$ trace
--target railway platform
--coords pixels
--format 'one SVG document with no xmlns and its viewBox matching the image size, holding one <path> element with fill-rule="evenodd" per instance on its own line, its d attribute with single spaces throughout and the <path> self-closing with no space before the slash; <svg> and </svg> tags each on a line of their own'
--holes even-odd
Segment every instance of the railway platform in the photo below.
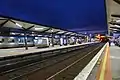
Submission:
<svg viewBox="0 0 120 80">
<path fill-rule="evenodd" d="M 110 52 L 111 66 L 112 76 L 112 80 L 120 80 L 120 47 L 112 45 L 110 48 Z"/>
<path fill-rule="evenodd" d="M 109 46 L 108 42 L 101 51 L 98 52 L 98 54 L 101 53 L 98 59 L 98 61 L 96 58 L 97 63 L 96 61 L 95 67 L 94 64 L 92 69 L 92 64 L 94 63 L 89 63 L 79 74 L 74 80 L 120 80 L 120 47 L 113 45 Z M 93 60 L 95 58 L 94 56 Z M 91 67 L 91 71 L 90 69 Z"/>
<path fill-rule="evenodd" d="M 102 43 L 93 43 L 95 44 L 89 43 L 85 43 L 77 45 L 61 46 L 61 50 L 58 46 L 58 50 L 57 49 L 57 47 L 50 48 L 59 52 L 54 53 L 56 54 L 56 56 L 52 56 L 53 53 L 47 53 L 50 54 L 50 57 L 48 57 L 42 56 L 38 54 L 39 55 L 32 55 L 24 57 L 11 59 L 7 60 L 4 60 L 0 62 L 1 66 L 0 67 L 0 77 L 1 79 L 4 78 L 3 80 L 10 80 L 8 79 L 15 80 L 19 79 L 38 80 L 45 80 L 45 79 L 49 80 L 53 79 L 58 80 L 60 78 L 68 80 L 73 80 L 76 75 L 83 69 L 83 67 L 87 65 L 88 63 L 101 48 L 104 44 Z M 61 52 L 66 51 L 66 50 L 68 51 L 63 53 Z M 87 44 L 91 44 L 90 45 L 86 46 Z M 70 73 L 75 73 L 73 74 L 68 74 Z M 83 46 L 82 50 L 81 47 L 81 46 Z M 24 54 L 19 54 L 19 55 L 23 55 Z M 45 51 L 45 47 L 44 50 L 42 51 Z M 59 50 L 59 48 L 60 49 L 60 53 Z M 51 51 L 49 50 L 48 50 L 49 52 Z M 12 55 L 15 56 L 17 55 Z M 85 48 L 84 46 L 85 44 Z M 40 48 L 39 50 L 41 50 Z M 21 52 L 22 53 L 22 49 Z M 33 51 L 32 49 L 31 51 Z M 31 52 L 30 54 L 32 54 Z M 45 54 L 44 52 L 43 54 Z M 73 50 L 74 49 L 76 50 Z M 17 50 L 16 51 L 17 53 Z M 36 78 L 38 79 L 35 79 Z"/>
<path fill-rule="evenodd" d="M 61 60 L 63 57 L 63 59 L 66 58 L 65 60 L 58 63 L 56 63 L 55 65 L 44 68 L 43 69 L 31 74 L 27 74 L 27 77 L 25 76 L 20 79 L 37 80 L 39 80 L 41 77 L 41 80 L 59 80 L 57 79 L 64 80 L 118 80 L 120 79 L 119 75 L 120 67 L 119 69 L 120 64 L 119 63 L 120 59 L 119 55 L 120 47 L 114 46 L 115 45 L 109 46 L 109 43 L 105 43 L 107 44 L 101 44 L 101 48 L 99 44 L 89 47 L 85 48 L 82 50 L 78 50 L 78 53 L 76 53 L 76 49 L 73 53 L 75 54 L 70 54 L 68 55 L 66 54 L 60 56 L 56 56 L 57 61 Z M 47 50 L 49 51 L 50 50 L 62 49 L 71 47 L 72 48 L 76 46 L 84 45 L 89 44 L 93 44 L 91 43 L 84 43 L 82 44 L 73 45 L 63 46 L 58 46 L 46 48 L 41 49 L 37 50 L 31 47 L 31 49 L 28 49 L 35 52 L 40 52 Z M 49 60 L 44 63 L 44 62 L 39 65 L 41 65 L 47 66 L 49 62 L 49 65 L 51 65 L 51 61 L 55 62 L 56 61 L 52 61 L 54 60 L 55 58 L 52 59 L 52 56 Z M 14 73 L 15 74 L 20 74 L 20 71 L 22 70 L 17 70 L 17 71 L 6 75 L 6 76 L 3 77 L 10 76 Z M 71 56 L 69 55 L 73 56 L 73 57 L 67 59 L 66 57 Z M 20 49 L 21 49 L 21 53 L 23 52 L 22 50 L 26 51 L 28 51 L 23 49 L 19 48 Z M 24 55 L 22 54 L 18 54 L 17 55 Z M 7 79 L 2 79 L 5 80 L 9 80 Z M 16 52 L 19 50 L 15 50 Z M 16 55 L 14 53 L 13 56 Z M 41 66 L 41 67 L 42 68 L 44 66 Z M 29 54 L 28 52 L 26 53 Z M 77 55 L 75 56 L 72 55 Z M 22 69 L 25 70 L 27 69 Z M 13 49 L 15 49 L 14 47 Z M 78 60 L 77 58 L 78 56 Z M 79 54 L 80 53 L 82 54 Z M 54 70 L 55 69 L 57 70 Z M 45 74 L 47 75 L 44 75 Z"/>
<path fill-rule="evenodd" d="M 87 65 L 74 79 L 75 80 L 120 80 L 118 79 L 113 79 L 113 75 L 111 74 L 116 74 L 117 70 L 116 73 L 114 68 L 119 66 L 116 66 L 119 64 L 115 62 L 114 63 L 112 59 L 111 60 L 111 55 L 115 53 L 116 54 L 119 54 L 114 52 L 115 48 L 116 49 L 115 46 L 111 46 L 110 48 L 108 43 L 106 43 L 103 47 L 95 56 Z M 111 61 L 113 62 L 112 64 L 111 66 Z M 119 52 L 119 50 L 116 50 L 117 51 Z M 116 63 L 117 65 L 115 65 Z M 112 65 L 112 69 L 111 67 Z M 117 69 L 119 69 L 118 67 Z"/>
<path fill-rule="evenodd" d="M 120 47 L 113 45 L 109 46 L 111 47 L 108 46 L 106 50 L 107 51 L 105 56 L 104 57 L 102 62 L 100 66 L 100 69 L 98 73 L 100 73 L 96 76 L 100 75 L 99 76 L 99 78 L 97 77 L 97 80 L 120 80 L 120 66 L 119 68 L 120 64 Z"/>
<path fill-rule="evenodd" d="M 100 68 L 98 72 L 97 79 L 98 80 L 120 80 L 120 66 L 119 68 L 120 64 L 120 47 L 116 46 L 114 44 L 109 47 L 109 45 L 106 50 L 107 51 L 105 55 L 104 53 L 104 57 L 102 63 L 100 64 Z M 99 78 L 98 76 L 99 74 Z"/>
<path fill-rule="evenodd" d="M 73 45 L 61 46 L 57 46 L 45 48 L 41 48 L 31 47 L 30 46 L 28 50 L 25 50 L 23 46 L 23 48 L 16 48 L 4 49 L 0 49 L 0 58 L 4 57 L 15 56 L 27 54 L 41 52 L 48 51 L 58 49 L 60 49 L 72 47 L 83 45 L 94 43 L 95 42 L 86 42 L 88 43 L 77 44 Z"/>
</svg>

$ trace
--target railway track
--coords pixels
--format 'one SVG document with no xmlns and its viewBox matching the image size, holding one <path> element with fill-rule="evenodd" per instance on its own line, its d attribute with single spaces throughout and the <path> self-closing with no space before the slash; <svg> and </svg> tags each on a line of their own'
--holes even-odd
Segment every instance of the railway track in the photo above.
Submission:
<svg viewBox="0 0 120 80">
<path fill-rule="evenodd" d="M 37 79 L 40 80 L 44 80 L 48 78 L 48 80 L 49 80 L 50 75 L 54 74 L 54 73 L 63 68 L 66 66 L 67 66 L 82 56 L 84 56 L 92 50 L 95 50 L 93 49 L 99 46 L 99 48 L 104 44 L 98 45 L 100 44 L 95 45 L 97 44 L 94 45 L 90 45 L 89 47 L 84 48 L 80 50 L 69 52 L 71 53 L 66 53 L 52 56 L 47 58 L 42 59 L 40 54 L 39 56 L 37 55 L 36 57 L 36 55 L 24 58 L 21 62 L 20 60 L 22 60 L 18 58 L 17 60 L 13 59 L 12 61 L 8 61 L 4 62 L 4 61 L 0 63 L 0 64 L 4 65 L 3 64 L 5 65 L 0 67 L 1 72 L 0 75 L 5 77 L 6 79 L 7 80 L 27 80 L 29 78 L 32 80 L 38 80 L 36 79 L 32 79 L 31 76 L 32 75 L 35 73 L 38 73 L 39 71 L 41 72 L 48 69 L 53 66 L 54 67 L 56 65 L 58 65 L 62 63 L 67 63 L 62 66 L 64 67 L 62 67 L 59 69 L 58 69 L 54 72 L 55 71 L 51 72 L 52 74 L 44 76 L 42 74 L 41 77 L 43 79 Z M 89 48 L 90 47 L 92 48 Z M 82 53 L 83 52 L 85 53 Z M 16 66 L 18 67 L 15 67 Z M 11 68 L 12 67 L 14 68 Z"/>
<path fill-rule="evenodd" d="M 41 70 L 35 73 L 27 75 L 28 76 L 23 78 L 25 79 L 26 77 L 26 79 L 31 80 L 73 80 L 76 75 L 77 77 L 77 75 L 88 63 L 101 48 L 102 47 L 102 43 L 101 45 L 95 45 L 90 48 L 87 48 L 80 52 L 78 50 L 78 54 L 77 55 L 70 58 L 61 63 L 57 63 L 57 64 Z"/>
</svg>

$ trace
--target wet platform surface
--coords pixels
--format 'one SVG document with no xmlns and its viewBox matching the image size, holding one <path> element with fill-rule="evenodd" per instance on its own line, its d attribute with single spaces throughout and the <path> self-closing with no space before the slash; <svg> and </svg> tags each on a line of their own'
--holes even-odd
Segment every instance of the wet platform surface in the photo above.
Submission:
<svg viewBox="0 0 120 80">
<path fill-rule="evenodd" d="M 92 70 L 90 74 L 87 79 L 88 80 L 112 80 L 112 76 L 111 65 L 110 52 L 110 48 L 108 43 L 107 42 L 105 46 L 102 51 L 102 48 L 101 51 L 102 53 L 98 60 L 96 64 Z M 120 80 L 120 79 L 113 79 L 116 80 Z"/>
<path fill-rule="evenodd" d="M 120 47 L 112 45 L 110 48 L 110 52 L 111 64 L 112 76 L 112 80 L 120 80 Z"/>
</svg>

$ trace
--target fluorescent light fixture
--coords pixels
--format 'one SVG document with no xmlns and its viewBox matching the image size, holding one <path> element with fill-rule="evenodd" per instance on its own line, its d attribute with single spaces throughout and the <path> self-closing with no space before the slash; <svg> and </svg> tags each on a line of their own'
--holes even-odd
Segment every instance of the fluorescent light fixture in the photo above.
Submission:
<svg viewBox="0 0 120 80">
<path fill-rule="evenodd" d="M 111 29 L 114 30 L 119 30 L 117 29 Z"/>
<path fill-rule="evenodd" d="M 27 37 L 24 38 L 27 40 Z"/>
<path fill-rule="evenodd" d="M 87 32 L 83 33 L 86 34 L 87 34 Z"/>
<path fill-rule="evenodd" d="M 116 32 L 118 31 L 114 31 L 112 32 Z"/>
<path fill-rule="evenodd" d="M 11 32 L 10 34 L 11 34 L 15 35 L 16 33 Z"/>
<path fill-rule="evenodd" d="M 53 29 L 50 31 L 53 32 Z"/>
<path fill-rule="evenodd" d="M 34 36 L 34 34 L 31 35 Z"/>
<path fill-rule="evenodd" d="M 110 29 L 114 29 L 112 28 L 110 27 Z"/>
<path fill-rule="evenodd" d="M 16 23 L 15 22 L 16 25 L 22 28 L 22 26 L 20 24 Z"/>
<path fill-rule="evenodd" d="M 45 28 L 35 28 L 35 30 L 43 30 Z"/>
<path fill-rule="evenodd" d="M 120 22 L 120 20 L 116 20 L 116 22 Z"/>
<path fill-rule="evenodd" d="M 9 37 L 12 39 L 14 39 L 14 37 Z"/>
<path fill-rule="evenodd" d="M 22 32 L 21 35 L 24 35 Z"/>
<path fill-rule="evenodd" d="M 39 37 L 35 37 L 35 39 L 39 39 Z"/>
<path fill-rule="evenodd" d="M 120 28 L 120 26 L 116 25 L 113 26 L 118 27 Z"/>
<path fill-rule="evenodd" d="M 62 32 L 57 32 L 60 33 L 64 33 L 64 31 L 60 31 Z"/>
<path fill-rule="evenodd" d="M 34 33 L 33 31 L 32 34 Z"/>
<path fill-rule="evenodd" d="M 72 32 L 69 32 L 65 34 L 70 34 Z"/>
<path fill-rule="evenodd" d="M 41 36 L 43 35 L 39 35 L 37 36 Z"/>
</svg>

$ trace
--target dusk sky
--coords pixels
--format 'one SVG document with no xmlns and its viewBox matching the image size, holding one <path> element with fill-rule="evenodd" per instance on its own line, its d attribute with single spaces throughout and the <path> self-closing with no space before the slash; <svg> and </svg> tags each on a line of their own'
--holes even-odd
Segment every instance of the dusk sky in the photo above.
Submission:
<svg viewBox="0 0 120 80">
<path fill-rule="evenodd" d="M 14 18 L 23 20 L 33 22 L 40 24 L 46 25 L 48 26 L 52 26 L 58 28 L 70 30 L 78 32 L 89 30 L 87 31 L 107 31 L 106 15 L 105 6 L 104 0 L 1 0 L 0 5 L 0 15 L 12 17 Z"/>
</svg>

